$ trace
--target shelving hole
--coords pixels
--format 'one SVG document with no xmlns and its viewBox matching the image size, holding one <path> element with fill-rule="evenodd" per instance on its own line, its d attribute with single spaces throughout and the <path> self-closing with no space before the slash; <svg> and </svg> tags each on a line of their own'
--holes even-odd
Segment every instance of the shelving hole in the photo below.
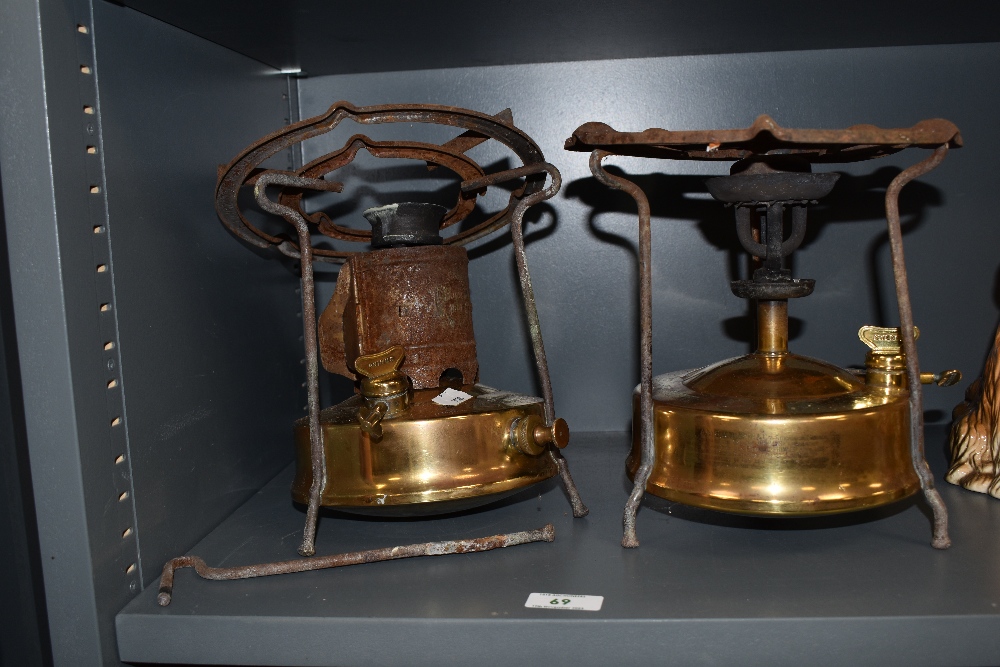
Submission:
<svg viewBox="0 0 1000 667">
<path fill-rule="evenodd" d="M 86 148 L 86 152 L 89 154 L 96 154 L 97 150 L 95 146 L 89 145 Z"/>
<path fill-rule="evenodd" d="M 99 273 L 103 273 L 107 271 L 107 266 L 103 264 L 97 266 L 97 272 Z"/>
<path fill-rule="evenodd" d="M 115 459 L 115 461 L 114 461 L 116 465 L 121 464 L 124 462 L 125 458 L 123 454 L 119 454 Z"/>
<path fill-rule="evenodd" d="M 136 565 L 134 563 L 129 565 L 125 572 L 128 575 L 132 574 L 135 570 L 136 569 Z"/>
<path fill-rule="evenodd" d="M 115 417 L 111 422 L 111 427 L 116 427 L 120 425 L 121 423 L 121 418 L 119 417 Z"/>
<path fill-rule="evenodd" d="M 80 68 L 81 73 L 87 75 L 91 74 L 91 69 L 89 66 L 85 65 L 81 65 Z"/>
<path fill-rule="evenodd" d="M 87 105 L 86 104 L 83 108 L 85 114 L 92 115 L 95 113 L 93 106 Z"/>
<path fill-rule="evenodd" d="M 115 379 L 111 379 L 113 380 L 108 381 L 107 386 L 108 389 L 111 389 L 117 386 L 117 380 Z"/>
<path fill-rule="evenodd" d="M 89 30 L 86 26 L 82 24 L 78 24 L 77 28 L 78 32 L 84 34 L 88 34 Z"/>
<path fill-rule="evenodd" d="M 123 531 L 122 536 L 123 539 L 129 537 L 132 533 L 132 529 L 133 528 L 129 527 Z"/>
<path fill-rule="evenodd" d="M 91 185 L 93 186 L 90 186 L 89 190 L 91 194 L 99 194 L 100 190 L 99 186 L 95 185 Z"/>
<path fill-rule="evenodd" d="M 103 349 L 106 351 L 112 350 L 114 347 L 114 343 L 113 341 L 109 341 L 104 344 Z"/>
<path fill-rule="evenodd" d="M 120 494 L 118 498 L 119 502 L 123 502 L 127 499 L 129 495 L 127 491 L 125 491 Z"/>
<path fill-rule="evenodd" d="M 104 232 L 104 227 L 102 226 L 94 226 L 92 231 L 96 234 L 100 234 Z"/>
<path fill-rule="evenodd" d="M 106 303 L 104 303 L 100 305 L 100 312 L 106 312 L 110 310 L 110 305 Z"/>
</svg>

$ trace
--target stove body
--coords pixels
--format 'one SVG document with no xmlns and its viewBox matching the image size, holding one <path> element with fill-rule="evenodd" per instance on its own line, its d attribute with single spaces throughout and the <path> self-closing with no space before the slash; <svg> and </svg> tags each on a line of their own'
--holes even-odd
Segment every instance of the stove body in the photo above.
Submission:
<svg viewBox="0 0 1000 667">
<path fill-rule="evenodd" d="M 957 370 L 936 374 L 920 374 L 899 228 L 898 193 L 904 184 L 939 164 L 949 148 L 962 145 L 957 128 L 946 120 L 930 120 L 905 129 L 883 129 L 864 124 L 841 130 L 799 130 L 783 128 L 763 115 L 750 128 L 688 132 L 654 129 L 622 133 L 602 123 L 583 124 L 565 143 L 568 150 L 591 151 L 591 170 L 600 182 L 629 194 L 638 202 L 640 226 L 641 381 L 634 394 L 633 445 L 625 466 L 635 485 L 625 509 L 623 546 L 638 547 L 634 520 L 643 492 L 702 508 L 763 516 L 800 516 L 860 510 L 893 502 L 922 489 L 935 514 L 933 546 L 948 547 L 947 515 L 924 460 L 921 381 L 951 384 L 961 378 Z M 734 296 L 754 302 L 757 316 L 757 347 L 754 353 L 694 370 L 652 376 L 652 312 L 648 199 L 633 181 L 604 171 L 602 161 L 612 155 L 676 159 L 732 161 L 730 175 L 708 179 L 706 185 L 713 198 L 734 210 L 738 240 L 752 258 L 752 277 L 731 283 Z M 788 301 L 811 295 L 816 281 L 791 277 L 784 260 L 805 238 L 808 207 L 830 193 L 838 178 L 837 173 L 813 173 L 812 164 L 850 162 L 881 157 L 912 146 L 935 149 L 931 157 L 897 175 L 887 192 L 886 205 L 901 326 L 898 330 L 865 326 L 858 335 L 870 348 L 864 371 L 856 372 L 792 353 L 788 347 Z"/>
<path fill-rule="evenodd" d="M 576 517 L 587 513 L 559 450 L 569 443 L 567 422 L 557 418 L 525 252 L 522 225 L 526 209 L 557 194 L 562 179 L 531 138 L 514 125 L 510 109 L 492 116 L 471 110 L 436 105 L 402 104 L 361 107 L 338 101 L 323 114 L 295 123 L 255 142 L 219 171 L 215 206 L 224 225 L 251 246 L 276 250 L 300 263 L 302 278 L 302 308 L 308 414 L 294 425 L 297 468 L 291 496 L 308 507 L 300 555 L 312 556 L 320 506 L 388 515 L 429 514 L 454 511 L 496 500 L 521 488 L 560 474 Z M 529 331 L 543 397 L 539 398 L 503 392 L 479 384 L 465 244 L 510 227 Z M 341 192 L 344 185 L 329 178 L 363 151 L 376 158 L 407 159 L 452 172 L 459 180 L 455 205 L 449 208 L 423 202 L 397 202 L 364 211 L 372 231 L 335 221 L 323 211 L 307 211 L 303 200 L 310 191 Z M 362 134 L 353 134 L 339 150 L 321 156 L 292 172 L 259 167 L 271 156 L 309 138 L 330 132 L 345 121 L 366 125 L 427 123 L 457 128 L 461 133 L 441 145 L 407 140 L 376 141 Z M 318 382 L 320 359 L 327 370 L 354 379 L 358 394 L 337 405 L 320 410 Z M 522 166 L 491 173 L 465 153 L 492 139 L 522 161 Z M 239 196 L 242 189 L 252 189 L 259 208 L 288 222 L 296 236 L 269 232 L 244 216 Z M 335 292 L 320 318 L 316 316 L 314 262 L 342 263 Z M 491 187 L 512 182 L 507 206 L 475 223 L 458 226 L 476 207 L 477 198 Z M 314 244 L 316 234 L 327 240 Z"/>
</svg>

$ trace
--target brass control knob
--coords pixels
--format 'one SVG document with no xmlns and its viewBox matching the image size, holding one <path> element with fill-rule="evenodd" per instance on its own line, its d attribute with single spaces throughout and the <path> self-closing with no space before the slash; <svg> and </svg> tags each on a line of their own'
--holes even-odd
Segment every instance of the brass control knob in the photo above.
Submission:
<svg viewBox="0 0 1000 667">
<path fill-rule="evenodd" d="M 513 422 L 511 430 L 512 441 L 515 447 L 524 454 L 535 456 L 542 454 L 550 444 L 561 449 L 568 445 L 570 433 L 567 422 L 560 418 L 556 419 L 550 427 L 546 425 L 543 418 L 537 415 L 528 415 Z"/>
</svg>

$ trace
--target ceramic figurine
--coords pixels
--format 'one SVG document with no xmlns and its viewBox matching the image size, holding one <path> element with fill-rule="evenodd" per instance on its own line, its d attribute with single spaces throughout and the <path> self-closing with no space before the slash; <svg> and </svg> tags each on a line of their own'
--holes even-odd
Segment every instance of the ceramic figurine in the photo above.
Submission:
<svg viewBox="0 0 1000 667">
<path fill-rule="evenodd" d="M 1000 457 L 1000 362 L 1000 328 L 998 328 L 992 349 L 986 362 L 982 376 L 972 383 L 966 393 L 966 400 L 954 409 L 950 445 L 952 461 L 946 477 L 947 481 L 973 491 L 984 493 L 1000 498 L 1000 471 L 997 467 L 997 462 Z"/>
</svg>

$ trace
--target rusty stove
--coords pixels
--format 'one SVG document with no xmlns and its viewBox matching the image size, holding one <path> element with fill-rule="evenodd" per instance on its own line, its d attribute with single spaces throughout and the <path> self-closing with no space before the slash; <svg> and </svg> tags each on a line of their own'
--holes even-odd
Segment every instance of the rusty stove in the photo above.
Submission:
<svg viewBox="0 0 1000 667">
<path fill-rule="evenodd" d="M 494 116 L 458 108 L 433 105 L 390 105 L 359 107 L 341 101 L 321 115 L 288 126 L 252 144 L 218 172 L 216 208 L 224 226 L 253 247 L 276 250 L 300 262 L 308 415 L 294 425 L 297 467 L 292 497 L 308 507 L 299 555 L 313 557 L 320 506 L 385 516 L 450 512 L 493 501 L 558 474 L 566 488 L 575 518 L 587 514 L 560 450 L 569 443 L 567 422 L 557 417 L 525 252 L 522 223 L 526 209 L 557 194 L 562 184 L 558 170 L 546 162 L 535 141 L 515 126 L 509 109 Z M 526 317 L 543 398 L 525 396 L 480 385 L 473 325 L 466 244 L 510 226 Z M 302 198 L 309 191 L 341 192 L 342 184 L 324 178 L 351 163 L 362 149 L 374 157 L 411 159 L 454 172 L 462 179 L 452 208 L 419 202 L 399 202 L 364 212 L 372 231 L 339 224 L 323 212 L 305 212 Z M 467 540 L 416 545 L 233 568 L 211 568 L 195 556 L 175 559 L 164 566 L 159 604 L 170 602 L 175 567 L 194 567 L 203 578 L 232 579 L 317 569 L 411 556 L 474 552 L 554 538 L 550 525 L 538 530 Z M 341 148 L 291 172 L 259 168 L 265 160 L 297 143 L 333 130 L 346 119 L 359 124 L 424 123 L 456 127 L 464 132 L 442 145 L 413 141 L 376 141 L 358 133 Z M 520 180 L 503 209 L 484 220 L 443 237 L 441 232 L 465 220 L 489 187 Z M 320 359 L 328 371 L 356 380 L 357 394 L 337 405 L 320 410 L 318 381 Z M 519 167 L 490 174 L 465 152 L 491 139 L 509 148 L 524 163 Z M 259 207 L 291 224 L 295 236 L 272 235 L 252 224 L 238 205 L 239 194 L 251 187 Z M 341 263 L 334 295 L 317 319 L 313 265 L 315 261 Z M 370 253 L 313 246 L 314 233 L 332 240 L 371 244 Z"/>
</svg>

